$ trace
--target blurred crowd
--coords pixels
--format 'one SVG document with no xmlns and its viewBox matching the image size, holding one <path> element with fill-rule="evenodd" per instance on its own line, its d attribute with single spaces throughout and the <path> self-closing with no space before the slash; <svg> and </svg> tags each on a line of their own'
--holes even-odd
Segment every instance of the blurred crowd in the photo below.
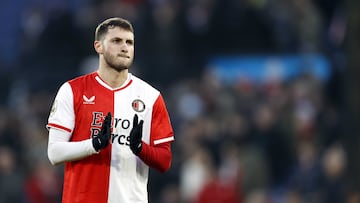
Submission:
<svg viewBox="0 0 360 203">
<path fill-rule="evenodd" d="M 97 56 L 93 48 L 94 29 L 98 23 L 108 17 L 119 16 L 129 19 L 134 25 L 136 45 L 135 62 L 131 71 L 153 84 L 163 93 L 175 131 L 172 168 L 166 174 L 150 171 L 149 187 L 150 203 L 360 203 L 360 197 L 357 189 L 348 184 L 346 177 L 347 162 L 343 139 L 343 122 L 342 71 L 346 67 L 343 48 L 346 26 L 346 14 L 342 1 L 332 0 L 132 0 L 3 0 L 0 4 L 0 19 L 2 27 L 0 34 L 0 203 L 61 203 L 62 177 L 62 166 L 51 166 L 47 158 L 47 131 L 45 127 L 53 99 L 60 84 L 67 80 L 97 68 Z M 225 85 L 207 67 L 207 61 L 212 57 L 222 55 L 267 54 L 301 54 L 320 53 L 326 56 L 331 63 L 331 78 L 323 82 L 306 72 L 290 81 L 270 80 L 260 84 L 244 79 Z"/>
</svg>

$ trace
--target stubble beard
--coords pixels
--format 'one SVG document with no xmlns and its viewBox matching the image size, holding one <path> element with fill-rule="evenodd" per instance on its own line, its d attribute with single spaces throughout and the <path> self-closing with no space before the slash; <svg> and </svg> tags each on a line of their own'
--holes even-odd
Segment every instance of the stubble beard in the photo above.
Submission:
<svg viewBox="0 0 360 203">
<path fill-rule="evenodd" d="M 104 59 L 108 67 L 115 70 L 115 71 L 120 72 L 126 69 L 129 69 L 132 63 L 132 60 L 130 63 L 116 62 L 117 58 L 117 56 L 111 54 L 105 53 L 104 54 Z"/>
</svg>

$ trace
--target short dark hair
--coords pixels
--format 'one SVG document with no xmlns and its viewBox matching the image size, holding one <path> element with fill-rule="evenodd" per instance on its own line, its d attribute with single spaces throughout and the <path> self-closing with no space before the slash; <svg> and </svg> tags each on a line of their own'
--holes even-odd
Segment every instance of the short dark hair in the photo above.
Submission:
<svg viewBox="0 0 360 203">
<path fill-rule="evenodd" d="M 95 31 L 95 39 L 96 41 L 100 41 L 102 37 L 106 34 L 109 29 L 110 28 L 119 27 L 121 28 L 129 31 L 134 32 L 132 24 L 127 20 L 119 17 L 113 17 L 115 18 L 111 18 L 107 19 L 98 25 Z"/>
</svg>

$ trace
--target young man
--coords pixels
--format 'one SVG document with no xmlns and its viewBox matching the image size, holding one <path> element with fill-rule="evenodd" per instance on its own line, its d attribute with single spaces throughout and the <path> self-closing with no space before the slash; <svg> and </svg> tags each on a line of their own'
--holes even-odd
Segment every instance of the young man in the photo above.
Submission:
<svg viewBox="0 0 360 203">
<path fill-rule="evenodd" d="M 49 131 L 48 156 L 50 161 L 53 165 L 65 162 L 63 193 L 62 203 L 116 203 L 123 203 L 148 202 L 147 186 L 149 166 L 165 173 L 169 169 L 172 157 L 170 144 L 174 140 L 173 131 L 163 98 L 159 91 L 140 79 L 128 72 L 134 58 L 134 32 L 131 23 L 121 18 L 109 18 L 97 26 L 95 33 L 94 47 L 99 56 L 99 66 L 97 71 L 65 82 L 58 91 L 49 117 L 47 127 Z"/>
</svg>

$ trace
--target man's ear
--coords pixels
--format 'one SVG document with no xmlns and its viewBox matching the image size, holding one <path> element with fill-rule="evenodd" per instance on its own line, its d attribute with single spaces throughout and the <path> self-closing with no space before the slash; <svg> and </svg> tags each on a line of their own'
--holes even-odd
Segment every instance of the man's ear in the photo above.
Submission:
<svg viewBox="0 0 360 203">
<path fill-rule="evenodd" d="M 94 41 L 94 47 L 96 51 L 98 54 L 102 54 L 103 52 L 103 47 L 101 41 Z"/>
</svg>

